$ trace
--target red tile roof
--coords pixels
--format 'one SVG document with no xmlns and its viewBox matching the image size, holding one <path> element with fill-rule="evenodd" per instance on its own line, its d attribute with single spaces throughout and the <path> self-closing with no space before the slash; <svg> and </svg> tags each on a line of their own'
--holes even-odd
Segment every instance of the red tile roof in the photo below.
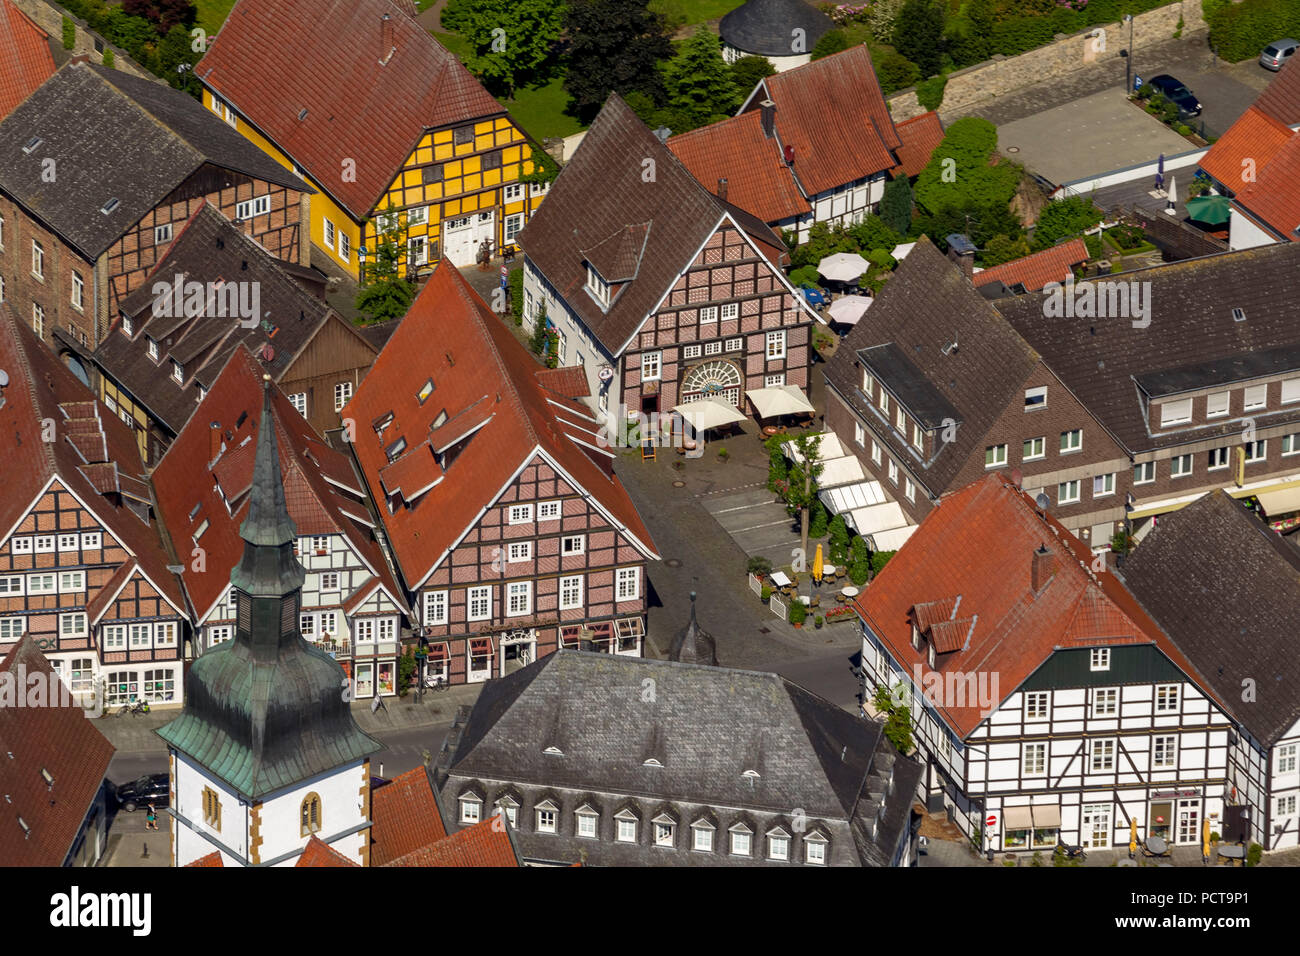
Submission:
<svg viewBox="0 0 1300 956">
<path fill-rule="evenodd" d="M 565 398 L 576 399 L 590 396 L 590 386 L 583 366 L 573 366 L 553 369 L 539 369 L 535 375 L 543 388 Z"/>
<path fill-rule="evenodd" d="M 569 437 L 576 436 L 594 446 L 597 427 L 585 406 L 542 389 L 535 361 L 452 265 L 443 263 L 435 271 L 342 414 L 358 423 L 353 449 L 374 495 L 382 498 L 388 482 L 381 474 L 390 466 L 385 449 L 404 438 L 408 447 L 395 462 L 414 461 L 402 475 L 402 485 L 429 486 L 441 471 L 426 442 L 434 423 L 445 410 L 450 420 L 467 413 L 487 422 L 470 436 L 423 507 L 377 508 L 408 586 L 416 589 L 538 449 L 547 456 L 654 557 L 650 536 L 624 488 L 599 452 L 587 452 Z M 422 405 L 417 395 L 431 378 L 435 386 Z M 379 435 L 377 424 L 391 415 L 391 421 Z"/>
<path fill-rule="evenodd" d="M 386 866 L 409 867 L 518 867 L 520 863 L 503 817 L 496 815 L 476 824 L 384 864 Z"/>
<path fill-rule="evenodd" d="M 5 66 L 0 72 L 0 120 L 4 119 L 13 109 L 56 71 L 47 35 L 8 0 L 0 0 L 0 62 Z"/>
<path fill-rule="evenodd" d="M 1251 105 L 1200 160 L 1200 167 L 1215 180 L 1234 192 L 1238 191 L 1246 180 L 1242 178 L 1248 173 L 1257 177 L 1287 141 L 1296 136 L 1288 126 L 1262 110 L 1258 105 Z"/>
<path fill-rule="evenodd" d="M 447 834 L 428 774 L 424 767 L 417 767 L 372 790 L 372 818 L 370 862 L 372 866 L 382 866 L 445 838 Z"/>
<path fill-rule="evenodd" d="M 1237 191 L 1235 198 L 1236 204 L 1274 229 L 1281 235 L 1293 241 L 1300 226 L 1300 173 L 1300 133 L 1296 133 L 1278 149 L 1269 161 L 1259 169 L 1255 181 L 1247 184 Z"/>
<path fill-rule="evenodd" d="M 388 0 L 357 0 L 323 3 L 318 0 L 239 0 L 194 72 L 280 148 L 359 220 L 370 214 L 425 131 L 505 114 L 505 110 L 452 55 L 398 5 Z M 384 49 L 382 17 L 390 17 L 392 47 Z M 340 174 L 346 168 L 356 169 L 351 181 Z"/>
<path fill-rule="evenodd" d="M 313 834 L 309 839 L 307 845 L 295 864 L 297 868 L 318 867 L 358 867 L 360 864 L 350 859 L 332 848 Z"/>
<path fill-rule="evenodd" d="M 667 145 L 700 183 L 708 190 L 717 192 L 719 179 L 727 178 L 727 201 L 770 223 L 807 214 L 811 206 L 800 192 L 789 167 L 783 162 L 778 142 L 763 135 L 760 110 L 753 111 L 669 138 Z"/>
<path fill-rule="evenodd" d="M 975 274 L 972 281 L 977 288 L 999 280 L 1009 288 L 1022 284 L 1029 293 L 1039 291 L 1049 282 L 1063 282 L 1074 267 L 1086 261 L 1089 257 L 1085 242 L 1081 239 L 1073 239 L 1037 253 L 989 268 Z"/>
<path fill-rule="evenodd" d="M 262 368 L 243 345 L 231 355 L 202 402 L 157 465 L 154 474 L 159 513 L 172 534 L 175 547 L 187 556 L 193 546 L 205 549 L 205 568 L 198 572 L 188 559 L 183 576 L 195 613 L 203 618 L 230 588 L 228 573 L 244 552 L 238 529 L 247 514 L 260 401 Z M 346 455 L 326 445 L 276 387 L 271 397 L 288 510 L 299 536 L 342 534 L 400 608 L 406 609 L 405 598 L 369 529 L 353 517 L 369 520 L 363 490 Z M 226 446 L 215 464 L 211 422 L 219 423 L 216 441 Z M 205 520 L 209 524 L 198 542 L 192 536 Z"/>
<path fill-rule="evenodd" d="M 1044 517 L 1036 510 L 1033 499 L 1001 474 L 992 474 L 945 497 L 857 600 L 856 609 L 909 672 L 955 671 L 997 674 L 1000 697 L 1009 695 L 1058 647 L 1153 643 L 1190 676 L 1196 671 L 1112 573 L 1093 573 L 1091 551 L 1050 515 Z M 928 649 L 911 647 L 911 624 L 919 606 L 934 601 L 950 601 L 951 614 L 966 620 L 969 633 L 956 640 L 955 628 L 943 628 L 936 642 L 961 648 L 939 659 L 935 669 L 927 664 Z M 962 736 L 970 734 L 984 718 L 976 700 L 965 706 L 938 706 L 938 710 Z M 1047 548 L 1054 562 L 1047 584 L 1035 595 L 1031 585 L 1032 555 L 1040 545 Z"/>
<path fill-rule="evenodd" d="M 943 140 L 945 133 L 937 112 L 931 111 L 914 118 L 895 124 L 895 129 L 901 141 L 901 145 L 895 151 L 900 163 L 894 170 L 895 175 L 900 171 L 910 177 L 917 176 L 928 164 L 934 150 Z"/>
<path fill-rule="evenodd" d="M 198 858 L 186 865 L 189 868 L 224 868 L 221 854 L 218 850 Z"/>
<path fill-rule="evenodd" d="M 6 796 L 0 806 L 0 864 L 11 867 L 62 867 L 103 781 L 115 749 L 74 702 L 62 707 L 47 699 L 46 706 L 0 706 L 0 792 Z M 44 688 L 55 686 L 52 668 L 30 634 L 11 647 L 0 667 L 0 678 L 22 697 L 34 676 L 40 675 Z M 41 774 L 44 769 L 53 779 L 52 787 Z M 19 823 L 20 819 L 30 830 L 25 834 Z"/>
<path fill-rule="evenodd" d="M 0 369 L 7 371 L 10 383 L 4 390 L 5 403 L 0 408 L 0 457 L 3 461 L 4 494 L 0 494 L 0 529 L 13 529 L 51 478 L 55 476 L 101 519 L 107 533 L 120 542 L 135 559 L 140 569 L 182 615 L 186 610 L 178 579 L 166 569 L 171 560 L 155 525 L 141 520 L 131 509 L 102 496 L 95 486 L 102 476 L 94 473 L 95 482 L 82 471 L 86 463 L 63 429 L 71 421 L 88 422 L 89 409 L 93 409 L 103 440 L 95 445 L 116 468 L 124 490 L 127 477 L 140 488 L 148 489 L 142 481 L 144 470 L 134 432 L 94 396 L 12 310 L 9 303 L 0 304 Z M 43 438 L 45 420 L 56 422 L 56 442 L 45 442 Z"/>
<path fill-rule="evenodd" d="M 745 111 L 757 110 L 762 101 L 769 98 L 776 104 L 775 127 L 782 146 L 793 145 L 795 153 L 794 175 L 809 196 L 894 168 L 898 164 L 893 154 L 902 142 L 892 123 L 865 44 L 763 79 L 744 106 Z"/>
</svg>

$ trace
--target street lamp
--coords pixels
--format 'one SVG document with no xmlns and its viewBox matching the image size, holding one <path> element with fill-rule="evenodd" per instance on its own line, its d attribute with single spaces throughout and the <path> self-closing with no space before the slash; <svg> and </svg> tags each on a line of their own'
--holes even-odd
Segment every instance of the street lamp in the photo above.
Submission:
<svg viewBox="0 0 1300 956">
<path fill-rule="evenodd" d="M 1121 55 L 1126 59 L 1126 83 L 1125 88 L 1126 96 L 1132 92 L 1132 80 L 1133 70 L 1132 63 L 1133 33 L 1133 23 L 1134 19 L 1131 14 L 1125 14 L 1123 20 L 1129 24 L 1129 39 L 1128 46 L 1125 50 L 1121 51 Z"/>
</svg>

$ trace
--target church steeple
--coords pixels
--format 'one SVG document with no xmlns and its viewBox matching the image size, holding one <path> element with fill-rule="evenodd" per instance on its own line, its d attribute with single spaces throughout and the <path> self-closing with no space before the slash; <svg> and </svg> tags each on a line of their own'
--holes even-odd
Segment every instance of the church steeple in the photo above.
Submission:
<svg viewBox="0 0 1300 956">
<path fill-rule="evenodd" d="M 690 596 L 691 604 L 689 621 L 686 627 L 677 634 L 672 643 L 670 650 L 670 660 L 681 662 L 703 664 L 717 666 L 716 644 L 712 636 L 699 626 L 696 616 L 696 591 L 691 591 Z"/>
<path fill-rule="evenodd" d="M 248 514 L 239 531 L 245 543 L 243 559 L 232 571 L 231 581 L 236 588 L 254 597 L 283 597 L 301 589 L 305 580 L 305 571 L 292 551 L 296 530 L 287 509 L 271 403 L 270 378 L 263 376 L 263 407 L 257 442 Z"/>
</svg>

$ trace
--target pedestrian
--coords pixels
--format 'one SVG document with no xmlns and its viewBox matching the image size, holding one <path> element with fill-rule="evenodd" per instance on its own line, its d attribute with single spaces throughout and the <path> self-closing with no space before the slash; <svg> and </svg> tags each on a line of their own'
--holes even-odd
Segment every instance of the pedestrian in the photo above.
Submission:
<svg viewBox="0 0 1300 956">
<path fill-rule="evenodd" d="M 146 815 L 146 830 L 158 830 L 156 819 L 157 819 L 155 806 L 149 802 Z"/>
</svg>

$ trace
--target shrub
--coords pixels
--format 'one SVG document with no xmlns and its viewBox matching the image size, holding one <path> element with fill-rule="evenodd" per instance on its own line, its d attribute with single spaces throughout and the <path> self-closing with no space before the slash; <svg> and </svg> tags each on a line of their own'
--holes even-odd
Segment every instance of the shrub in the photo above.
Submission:
<svg viewBox="0 0 1300 956">
<path fill-rule="evenodd" d="M 1300 36 L 1300 6 L 1292 0 L 1243 0 L 1243 2 L 1220 7 L 1212 12 L 1206 11 L 1210 44 L 1222 58 L 1230 62 L 1236 62 L 1258 56 L 1265 45 L 1282 37 Z"/>
<path fill-rule="evenodd" d="M 76 34 L 76 27 L 74 22 L 67 16 L 62 16 L 62 44 L 64 49 L 71 50 L 75 48 Z"/>
<path fill-rule="evenodd" d="M 757 576 L 764 577 L 770 574 L 772 570 L 772 564 L 770 560 L 761 556 L 755 556 L 748 559 L 746 567 L 747 572 Z"/>
<path fill-rule="evenodd" d="M 1252 843 L 1249 847 L 1247 852 L 1246 865 L 1251 867 L 1258 866 L 1262 859 L 1263 847 L 1257 843 Z"/>
<path fill-rule="evenodd" d="M 860 587 L 866 583 L 870 575 L 870 564 L 869 550 L 864 539 L 859 536 L 853 539 L 851 547 L 851 554 L 849 562 L 849 576 L 855 586 Z"/>
<path fill-rule="evenodd" d="M 885 565 L 896 553 L 896 551 L 884 551 L 877 552 L 871 556 L 870 565 L 873 576 L 879 573 Z"/>
<path fill-rule="evenodd" d="M 838 566 L 846 563 L 848 555 L 849 543 L 849 535 L 846 522 L 842 514 L 838 514 L 831 521 L 828 529 L 830 545 L 829 552 L 829 558 L 832 563 Z"/>
<path fill-rule="evenodd" d="M 813 538 L 821 538 L 827 535 L 829 519 L 827 509 L 818 498 L 812 504 L 809 522 L 809 536 Z"/>
<path fill-rule="evenodd" d="M 879 58 L 876 64 L 876 71 L 883 92 L 886 96 L 914 85 L 921 79 L 920 71 L 916 64 L 894 50 Z"/>
<path fill-rule="evenodd" d="M 913 202 L 910 182 L 905 174 L 901 173 L 885 184 L 880 202 L 878 220 L 896 235 L 905 235 L 910 228 Z M 872 248 L 884 246 L 891 249 L 897 244 L 894 240 L 884 242 L 865 242 L 863 247 Z"/>
<path fill-rule="evenodd" d="M 851 45 L 848 34 L 845 30 L 837 28 L 828 31 L 818 41 L 811 52 L 811 59 L 816 60 L 847 50 Z"/>
<path fill-rule="evenodd" d="M 850 227 L 848 233 L 858 249 L 871 249 L 884 248 L 890 250 L 904 241 L 906 230 L 898 231 L 882 215 L 868 214 L 861 222 Z M 881 204 L 883 212 L 886 198 L 890 196 L 890 188 L 897 180 L 886 185 Z M 910 222 L 910 200 L 911 192 L 909 184 L 908 192 L 909 206 L 908 218 Z"/>
<path fill-rule="evenodd" d="M 530 347 L 534 354 L 541 355 L 545 349 L 548 337 L 546 327 L 546 313 L 544 309 L 541 313 L 535 317 L 534 323 L 529 342 Z"/>
<path fill-rule="evenodd" d="M 770 599 L 773 590 L 771 586 L 765 584 L 761 586 L 760 598 L 763 603 L 767 603 Z"/>
<path fill-rule="evenodd" d="M 115 69 L 115 56 L 114 51 L 110 48 L 105 48 L 102 59 L 103 66 L 109 69 Z"/>
<path fill-rule="evenodd" d="M 1060 241 L 1081 234 L 1101 221 L 1104 215 L 1088 196 L 1071 196 L 1048 204 L 1039 215 L 1033 234 L 1033 248 L 1037 251 L 1057 245 Z"/>
<path fill-rule="evenodd" d="M 1025 257 L 1031 253 L 1028 241 L 1022 237 L 1014 239 L 1004 235 L 998 235 L 993 237 L 986 243 L 981 255 L 981 264 L 987 268 Z"/>
<path fill-rule="evenodd" d="M 901 55 L 917 65 L 922 75 L 928 77 L 938 73 L 942 63 L 945 11 L 943 6 L 933 0 L 907 0 L 895 17 L 891 43 Z"/>
<path fill-rule="evenodd" d="M 808 286 L 817 287 L 820 282 L 820 274 L 815 265 L 807 265 L 796 269 L 792 270 L 789 276 L 790 282 L 797 288 L 803 286 Z"/>
<path fill-rule="evenodd" d="M 1099 258 L 1102 254 L 1102 241 L 1099 235 L 1089 235 L 1084 237 L 1084 241 L 1090 258 Z"/>
<path fill-rule="evenodd" d="M 417 663 L 412 653 L 405 653 L 398 659 L 398 696 L 404 696 L 411 685 L 417 669 Z"/>
<path fill-rule="evenodd" d="M 928 110 L 938 110 L 942 102 L 947 80 L 946 75 L 938 75 L 918 83 L 916 87 L 916 92 L 919 103 Z"/>
<path fill-rule="evenodd" d="M 522 266 L 509 271 L 508 279 L 513 316 L 516 325 L 522 325 L 524 296 Z"/>
<path fill-rule="evenodd" d="M 1139 226 L 1121 223 L 1106 231 L 1106 236 L 1112 240 L 1116 246 L 1123 250 L 1129 250 L 1137 248 L 1142 245 L 1145 239 L 1144 231 Z"/>
<path fill-rule="evenodd" d="M 805 620 L 807 616 L 807 609 L 801 600 L 796 598 L 789 606 L 789 622 L 792 624 L 802 624 Z"/>
<path fill-rule="evenodd" d="M 1179 123 L 1174 128 L 1177 133 L 1182 136 L 1188 136 L 1192 133 L 1192 129 L 1185 124 Z"/>
</svg>

